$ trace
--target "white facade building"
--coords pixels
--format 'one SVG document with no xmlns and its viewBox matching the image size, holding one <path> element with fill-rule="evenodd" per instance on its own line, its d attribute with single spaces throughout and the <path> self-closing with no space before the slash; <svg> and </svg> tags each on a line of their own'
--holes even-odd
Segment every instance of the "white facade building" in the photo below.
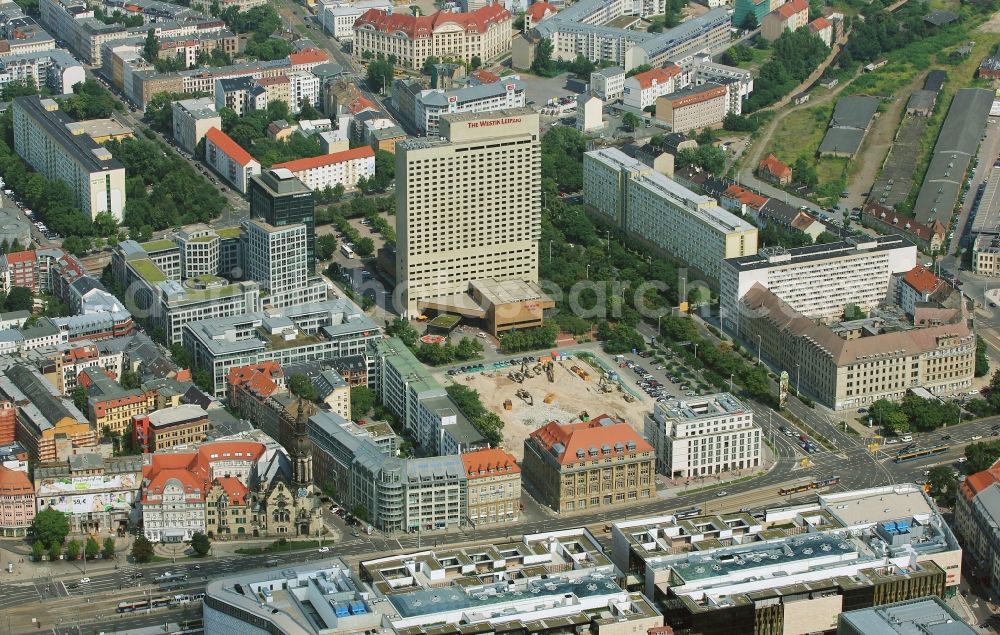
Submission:
<svg viewBox="0 0 1000 635">
<path fill-rule="evenodd" d="M 622 68 L 617 66 L 600 69 L 591 73 L 590 84 L 590 89 L 596 96 L 605 101 L 611 101 L 622 98 L 624 91 L 624 86 L 626 78 L 626 71 Z"/>
<path fill-rule="evenodd" d="M 244 224 L 246 232 L 245 262 L 247 277 L 258 282 L 263 290 L 276 294 L 304 287 L 307 279 L 306 234 L 306 226 L 302 224 L 294 224 L 277 227 L 271 225 L 262 220 L 253 219 Z"/>
<path fill-rule="evenodd" d="M 735 470 L 752 469 L 760 466 L 762 433 L 760 427 L 754 424 L 752 411 L 728 392 L 656 404 L 653 411 L 645 416 L 644 435 L 656 449 L 657 472 L 672 478 L 687 478 Z"/>
<path fill-rule="evenodd" d="M 318 77 L 308 72 L 299 71 L 286 74 L 290 84 L 289 88 L 290 94 L 290 110 L 293 114 L 301 112 L 301 105 L 304 99 L 315 108 L 319 106 L 320 80 Z"/>
<path fill-rule="evenodd" d="M 203 97 L 177 101 L 172 104 L 173 139 L 187 152 L 193 154 L 197 145 L 205 136 L 210 128 L 222 129 L 221 116 L 215 108 L 214 97 Z"/>
<path fill-rule="evenodd" d="M 499 82 L 469 86 L 452 90 L 424 90 L 416 97 L 414 118 L 417 128 L 428 136 L 439 136 L 439 119 L 443 114 L 458 113 L 482 113 L 525 106 L 525 83 L 518 77 L 505 77 Z"/>
<path fill-rule="evenodd" d="M 680 87 L 679 83 L 682 79 L 680 67 L 672 64 L 664 68 L 655 68 L 635 75 L 624 80 L 623 89 L 623 104 L 627 106 L 641 110 L 654 105 L 658 97 L 674 92 Z"/>
<path fill-rule="evenodd" d="M 737 331 L 739 315 L 738 301 L 758 282 L 798 312 L 813 320 L 832 321 L 842 318 L 846 305 L 851 304 L 866 312 L 883 304 L 888 296 L 893 274 L 905 274 L 916 266 L 916 247 L 899 236 L 889 235 L 852 242 L 841 242 L 793 249 L 769 248 L 761 253 L 723 261 L 720 282 L 720 312 L 724 328 Z"/>
<path fill-rule="evenodd" d="M 584 202 L 622 227 L 626 232 L 649 242 L 676 258 L 685 262 L 710 278 L 718 280 L 723 259 L 757 253 L 757 229 L 749 223 L 720 207 L 714 199 L 693 192 L 614 148 L 604 148 L 584 153 Z"/>
<path fill-rule="evenodd" d="M 325 32 L 337 39 L 343 41 L 348 41 L 354 38 L 354 24 L 361 15 L 369 9 L 376 9 L 387 12 L 392 12 L 394 4 L 389 0 L 360 0 L 356 2 L 331 2 L 325 3 L 319 13 L 319 19 Z"/>
<path fill-rule="evenodd" d="M 205 161 L 232 186 L 240 192 L 246 194 L 250 178 L 261 173 L 261 165 L 245 150 L 221 130 L 213 127 L 208 130 L 205 136 Z"/>
<path fill-rule="evenodd" d="M 593 95 L 585 93 L 578 96 L 577 100 L 576 119 L 576 125 L 577 129 L 583 132 L 588 132 L 600 129 L 604 127 L 603 114 L 603 103 L 601 99 Z"/>
<path fill-rule="evenodd" d="M 85 80 L 84 66 L 63 49 L 54 49 L 0 56 L 0 90 L 10 82 L 32 80 L 37 88 L 48 87 L 56 94 L 67 94 L 72 92 L 74 85 Z"/>
<path fill-rule="evenodd" d="M 341 185 L 348 191 L 356 189 L 358 180 L 371 178 L 375 173 L 375 151 L 369 146 L 361 146 L 354 149 L 330 154 L 304 158 L 274 165 L 275 169 L 287 169 L 312 190 L 319 191 Z"/>
</svg>

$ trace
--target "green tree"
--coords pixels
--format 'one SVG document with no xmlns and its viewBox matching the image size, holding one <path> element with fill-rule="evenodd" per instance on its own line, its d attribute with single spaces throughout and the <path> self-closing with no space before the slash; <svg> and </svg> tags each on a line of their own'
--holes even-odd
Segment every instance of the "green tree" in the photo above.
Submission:
<svg viewBox="0 0 1000 635">
<path fill-rule="evenodd" d="M 86 414 L 88 410 L 88 396 L 86 388 L 79 384 L 73 391 L 72 395 L 74 406 L 82 413 Z"/>
<path fill-rule="evenodd" d="M 141 533 L 134 541 L 131 554 L 136 563 L 147 563 L 151 561 L 154 554 L 152 543 L 143 535 Z"/>
<path fill-rule="evenodd" d="M 338 245 L 336 237 L 331 234 L 324 234 L 316 238 L 316 258 L 322 261 L 326 261 L 333 257 Z"/>
<path fill-rule="evenodd" d="M 106 559 L 114 559 L 116 552 L 116 547 L 114 538 L 109 536 L 104 539 L 103 544 L 103 557 Z"/>
<path fill-rule="evenodd" d="M 899 405 L 884 399 L 879 399 L 870 406 L 868 415 L 874 425 L 882 426 L 887 432 L 895 434 L 909 432 L 909 422 L 908 418 Z"/>
<path fill-rule="evenodd" d="M 552 58 L 553 50 L 553 46 L 551 40 L 547 38 L 542 38 L 535 47 L 534 58 L 531 65 L 531 70 L 536 74 L 543 77 L 549 77 L 554 76 L 557 72 L 557 66 Z"/>
<path fill-rule="evenodd" d="M 45 509 L 36 514 L 32 522 L 32 527 L 34 538 L 48 545 L 56 544 L 61 545 L 65 539 L 69 532 L 69 523 L 65 514 L 50 507 L 46 507 Z"/>
<path fill-rule="evenodd" d="M 82 256 L 86 254 L 84 247 L 83 240 L 81 237 L 74 235 L 69 235 L 63 242 L 63 248 L 73 254 L 78 256 Z"/>
<path fill-rule="evenodd" d="M 121 386 L 128 390 L 140 388 L 140 381 L 137 373 L 129 369 L 125 369 L 122 373 L 120 381 Z"/>
<path fill-rule="evenodd" d="M 479 56 L 473 56 L 470 61 L 469 68 L 470 66 L 470 72 L 476 70 L 482 66 L 482 62 Z"/>
<path fill-rule="evenodd" d="M 89 560 L 95 559 L 100 552 L 100 546 L 96 538 L 92 535 L 87 538 L 84 549 L 84 555 Z"/>
<path fill-rule="evenodd" d="M 596 68 L 596 64 L 582 54 L 579 54 L 568 66 L 568 70 L 579 78 L 589 80 L 591 74 Z"/>
<path fill-rule="evenodd" d="M 35 540 L 32 546 L 32 556 L 33 560 L 37 562 L 41 560 L 45 552 L 45 548 L 43 543 L 39 540 Z"/>
<path fill-rule="evenodd" d="M 354 250 L 358 256 L 364 258 L 372 255 L 374 251 L 374 243 L 372 239 L 368 237 L 361 237 L 359 240 L 355 241 Z"/>
<path fill-rule="evenodd" d="M 173 360 L 179 367 L 187 369 L 191 368 L 191 358 L 189 353 L 181 343 L 173 343 L 170 347 L 170 353 Z"/>
<path fill-rule="evenodd" d="M 61 542 L 53 542 L 49 544 L 48 550 L 49 560 L 51 561 L 55 561 L 59 560 L 63 552 L 63 547 Z"/>
<path fill-rule="evenodd" d="M 975 369 L 974 373 L 975 377 L 981 377 L 986 375 L 989 371 L 989 360 L 987 354 L 987 345 L 985 341 L 982 337 L 977 335 L 975 362 Z"/>
<path fill-rule="evenodd" d="M 76 560 L 81 552 L 81 545 L 79 541 L 75 539 L 71 539 L 67 545 L 67 556 L 69 560 Z"/>
<path fill-rule="evenodd" d="M 638 116 L 630 112 L 626 112 L 622 119 L 622 127 L 629 131 L 634 131 L 638 128 L 641 123 L 641 121 Z"/>
<path fill-rule="evenodd" d="M 317 398 L 317 393 L 309 377 L 300 373 L 292 374 L 288 381 L 288 387 L 291 392 L 299 397 L 308 401 L 315 401 Z"/>
<path fill-rule="evenodd" d="M 713 131 L 707 127 L 701 130 L 696 136 L 695 139 L 700 146 L 713 144 L 715 139 Z"/>
<path fill-rule="evenodd" d="M 192 378 L 195 384 L 204 391 L 211 392 L 214 390 L 214 382 L 211 373 L 205 369 L 195 369 L 192 374 Z"/>
<path fill-rule="evenodd" d="M 193 532 L 191 540 L 191 545 L 196 554 L 200 557 L 206 555 L 209 551 L 211 547 L 210 541 L 207 535 L 201 532 Z"/>
<path fill-rule="evenodd" d="M 8 293 L 3 305 L 6 311 L 19 311 L 26 310 L 30 311 L 33 307 L 32 296 L 31 290 L 25 287 L 14 286 Z"/>
<path fill-rule="evenodd" d="M 155 29 L 150 28 L 147 32 L 143 48 L 143 57 L 148 61 L 152 62 L 157 59 L 160 47 L 156 34 Z"/>
<path fill-rule="evenodd" d="M 967 461 L 964 468 L 970 475 L 990 468 L 1000 457 L 1000 441 L 986 441 L 984 442 L 975 442 L 965 447 L 965 454 Z"/>
<path fill-rule="evenodd" d="M 400 317 L 395 319 L 391 322 L 386 324 L 386 335 L 398 337 L 406 346 L 411 348 L 416 345 L 419 334 L 415 328 L 414 328 L 407 319 Z"/>
<path fill-rule="evenodd" d="M 33 77 L 30 76 L 23 80 L 15 80 L 7 83 L 0 92 L 0 98 L 4 101 L 10 101 L 17 97 L 34 95 L 39 93 Z"/>
<path fill-rule="evenodd" d="M 374 408 L 376 403 L 376 397 L 374 391 L 364 386 L 356 386 L 351 388 L 350 395 L 352 418 L 357 419 L 367 416 Z"/>
<path fill-rule="evenodd" d="M 938 466 L 931 469 L 928 476 L 929 492 L 940 504 L 950 504 L 954 498 L 957 483 L 952 470 L 949 466 Z"/>
<path fill-rule="evenodd" d="M 756 15 L 751 11 L 743 19 L 738 27 L 740 31 L 745 32 L 753 31 L 759 27 L 758 21 Z"/>
</svg>

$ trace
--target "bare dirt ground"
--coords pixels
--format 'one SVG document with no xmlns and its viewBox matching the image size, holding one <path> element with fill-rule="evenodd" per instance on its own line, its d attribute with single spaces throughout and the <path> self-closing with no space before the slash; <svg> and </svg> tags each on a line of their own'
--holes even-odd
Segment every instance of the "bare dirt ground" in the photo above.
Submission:
<svg viewBox="0 0 1000 635">
<path fill-rule="evenodd" d="M 508 378 L 509 369 L 505 368 L 497 371 L 465 376 L 456 381 L 478 391 L 485 406 L 500 415 L 504 422 L 504 447 L 520 461 L 523 457 L 523 441 L 530 433 L 550 421 L 568 422 L 579 421 L 581 413 L 585 411 L 592 418 L 606 413 L 622 418 L 641 434 L 644 416 L 652 409 L 652 402 L 644 396 L 631 403 L 626 402 L 616 386 L 611 393 L 600 393 L 597 373 L 579 360 L 556 362 L 553 384 L 549 382 L 545 374 L 529 378 L 519 384 Z M 590 373 L 590 379 L 586 382 L 569 370 L 574 363 Z M 515 394 L 518 389 L 526 389 L 531 395 L 534 405 L 529 405 Z M 542 400 L 549 394 L 555 395 L 548 405 Z M 511 410 L 504 409 L 505 400 L 511 400 Z"/>
<path fill-rule="evenodd" d="M 1000 33 L 1000 12 L 993 14 L 988 20 L 975 29 L 985 33 Z"/>
</svg>

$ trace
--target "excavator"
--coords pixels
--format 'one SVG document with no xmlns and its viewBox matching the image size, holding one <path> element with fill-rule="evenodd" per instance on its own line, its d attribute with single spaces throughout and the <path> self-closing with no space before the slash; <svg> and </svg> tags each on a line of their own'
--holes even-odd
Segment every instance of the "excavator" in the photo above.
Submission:
<svg viewBox="0 0 1000 635">
<path fill-rule="evenodd" d="M 519 398 L 523 400 L 528 406 L 533 406 L 533 398 L 531 394 L 526 390 L 522 389 L 518 389 L 515 394 Z"/>
<path fill-rule="evenodd" d="M 545 368 L 546 375 L 549 382 L 552 383 L 554 382 L 554 364 L 551 360 L 546 363 Z"/>
</svg>

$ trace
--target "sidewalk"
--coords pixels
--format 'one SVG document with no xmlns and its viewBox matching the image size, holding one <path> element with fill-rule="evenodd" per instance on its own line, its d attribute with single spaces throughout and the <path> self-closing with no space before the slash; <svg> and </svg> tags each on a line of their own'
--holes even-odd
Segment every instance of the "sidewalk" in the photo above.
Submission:
<svg viewBox="0 0 1000 635">
<path fill-rule="evenodd" d="M 107 572 L 124 563 L 131 548 L 132 536 L 115 537 L 116 549 L 116 560 L 97 559 L 89 560 L 85 563 L 82 559 L 74 561 L 66 560 L 51 561 L 45 560 L 36 562 L 31 559 L 32 550 L 30 544 L 20 539 L 7 539 L 0 541 L 0 566 L 3 570 L 0 574 L 0 583 L 13 583 L 29 581 L 44 577 L 69 575 L 73 576 L 82 575 L 85 567 L 88 574 Z M 72 534 L 67 536 L 66 542 L 74 539 L 84 543 L 86 536 Z M 13 572 L 7 573 L 8 563 L 13 563 Z M 98 536 L 99 543 L 103 543 L 104 536 Z"/>
</svg>

